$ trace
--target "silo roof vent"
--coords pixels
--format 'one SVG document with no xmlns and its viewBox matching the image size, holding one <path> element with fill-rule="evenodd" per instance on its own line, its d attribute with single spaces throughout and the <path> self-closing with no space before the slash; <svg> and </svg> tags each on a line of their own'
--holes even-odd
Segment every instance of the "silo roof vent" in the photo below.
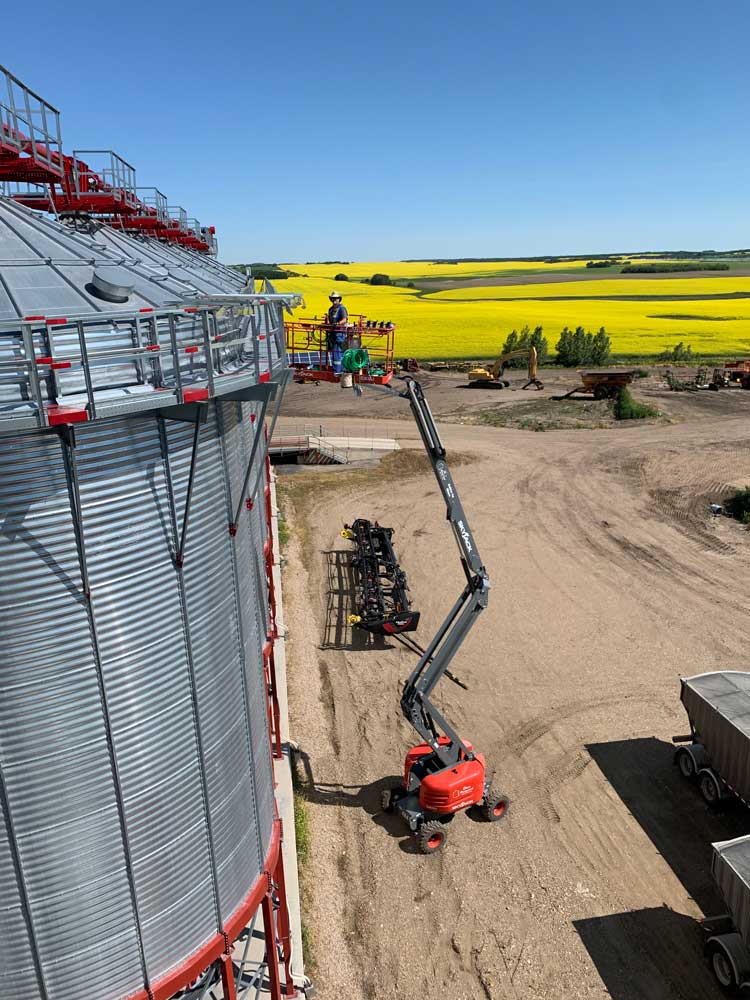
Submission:
<svg viewBox="0 0 750 1000">
<path fill-rule="evenodd" d="M 126 303 L 134 290 L 133 276 L 125 268 L 115 267 L 109 268 L 98 268 L 94 270 L 92 280 L 88 290 L 97 297 L 108 302 L 119 303 Z"/>
</svg>

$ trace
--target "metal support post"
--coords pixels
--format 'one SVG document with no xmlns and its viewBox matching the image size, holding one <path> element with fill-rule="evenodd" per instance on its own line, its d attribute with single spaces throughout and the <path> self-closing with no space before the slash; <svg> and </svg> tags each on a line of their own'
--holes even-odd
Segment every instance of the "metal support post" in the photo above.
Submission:
<svg viewBox="0 0 750 1000">
<path fill-rule="evenodd" d="M 291 970 L 292 952 L 291 925 L 287 902 L 285 878 L 283 859 L 283 852 L 280 848 L 274 878 L 277 887 L 278 909 L 277 921 L 280 950 L 284 968 L 286 987 L 286 997 L 290 998 L 299 996 L 298 992 L 294 983 Z"/>
<path fill-rule="evenodd" d="M 261 408 L 260 413 L 257 418 L 257 427 L 254 436 L 245 474 L 240 492 L 236 509 L 230 527 L 230 533 L 236 534 L 237 527 L 243 506 L 248 484 L 250 479 L 255 458 L 262 435 L 262 428 L 264 423 L 268 402 L 268 398 L 266 395 L 261 401 Z"/>
<path fill-rule="evenodd" d="M 179 544 L 176 554 L 175 559 L 177 566 L 181 568 L 184 563 L 184 556 L 188 523 L 196 469 L 199 438 L 201 423 L 200 421 L 196 421 L 195 425 L 192 448 L 189 474 L 186 492 L 185 506 Z"/>
<path fill-rule="evenodd" d="M 271 754 L 274 759 L 283 759 L 280 731 L 280 706 L 278 698 L 277 683 L 273 642 L 269 640 L 265 648 L 264 657 L 266 668 L 267 683 L 269 695 L 269 733 L 271 741 Z"/>
<path fill-rule="evenodd" d="M 231 954 L 224 954 L 220 960 L 220 973 L 224 1000 L 237 1000 L 237 995 L 233 964 Z"/>
<path fill-rule="evenodd" d="M 264 896 L 261 906 L 264 926 L 267 972 L 269 984 L 269 992 L 272 1000 L 282 1000 L 275 919 L 271 887 Z"/>
</svg>

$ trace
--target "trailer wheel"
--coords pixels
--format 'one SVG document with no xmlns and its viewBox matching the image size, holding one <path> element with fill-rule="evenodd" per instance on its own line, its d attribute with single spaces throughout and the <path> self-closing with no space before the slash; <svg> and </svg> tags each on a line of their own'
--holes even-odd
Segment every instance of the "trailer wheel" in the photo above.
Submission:
<svg viewBox="0 0 750 1000">
<path fill-rule="evenodd" d="M 708 955 L 713 974 L 722 990 L 731 995 L 736 993 L 740 985 L 736 978 L 733 965 L 725 950 L 719 942 L 713 940 L 708 947 Z"/>
<path fill-rule="evenodd" d="M 438 820 L 423 822 L 417 833 L 416 838 L 417 845 L 420 852 L 427 855 L 434 854 L 443 849 L 447 840 L 448 832 L 445 825 Z"/>
<path fill-rule="evenodd" d="M 594 387 L 593 393 L 594 399 L 598 400 L 602 400 L 608 397 L 609 393 L 609 388 L 603 384 L 599 384 Z"/>
<path fill-rule="evenodd" d="M 488 822 L 498 822 L 506 817 L 510 803 L 508 798 L 491 787 L 489 791 L 479 808 L 479 812 L 482 818 Z"/>
<path fill-rule="evenodd" d="M 694 758 L 686 748 L 680 748 L 676 754 L 676 763 L 683 777 L 689 781 L 695 780 L 696 774 L 696 767 Z"/>
<path fill-rule="evenodd" d="M 699 788 L 705 802 L 710 806 L 716 806 L 722 798 L 722 792 L 718 780 L 713 772 L 708 769 L 703 769 L 698 773 Z"/>
</svg>

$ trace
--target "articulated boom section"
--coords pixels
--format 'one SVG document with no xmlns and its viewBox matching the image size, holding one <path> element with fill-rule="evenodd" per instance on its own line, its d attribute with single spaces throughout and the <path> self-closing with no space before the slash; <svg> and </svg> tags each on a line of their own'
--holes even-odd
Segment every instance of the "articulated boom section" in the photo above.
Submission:
<svg viewBox="0 0 750 1000">
<path fill-rule="evenodd" d="M 465 588 L 405 683 L 401 703 L 403 714 L 420 734 L 445 769 L 461 761 L 473 761 L 475 756 L 470 745 L 464 743 L 450 724 L 430 701 L 430 694 L 444 674 L 450 676 L 449 665 L 481 611 L 487 606 L 490 583 L 467 523 L 466 516 L 445 458 L 445 450 L 420 384 L 411 378 L 406 378 L 407 390 L 402 394 L 409 402 L 423 442 L 445 501 L 447 515 L 458 544 L 462 566 L 467 580 Z"/>
<path fill-rule="evenodd" d="M 444 847 L 447 837 L 447 824 L 458 811 L 472 809 L 475 817 L 496 823 L 506 815 L 509 803 L 507 798 L 491 786 L 487 776 L 484 756 L 463 740 L 430 700 L 430 694 L 444 675 L 464 688 L 448 667 L 480 612 L 487 606 L 490 582 L 478 552 L 445 457 L 445 451 L 420 384 L 406 375 L 406 391 L 399 393 L 385 385 L 370 387 L 407 398 L 446 505 L 446 515 L 455 535 L 466 580 L 463 590 L 404 685 L 401 701 L 402 713 L 425 741 L 410 749 L 405 758 L 403 786 L 383 789 L 381 801 L 383 811 L 400 814 L 414 834 L 421 853 L 432 854 Z M 361 388 L 355 385 L 355 392 L 361 394 Z"/>
</svg>

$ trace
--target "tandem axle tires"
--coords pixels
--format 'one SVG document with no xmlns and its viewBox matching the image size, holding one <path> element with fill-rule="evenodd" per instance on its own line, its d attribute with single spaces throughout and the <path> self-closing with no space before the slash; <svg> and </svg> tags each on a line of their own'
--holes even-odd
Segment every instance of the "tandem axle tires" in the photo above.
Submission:
<svg viewBox="0 0 750 1000">
<path fill-rule="evenodd" d="M 689 781 L 694 781 L 697 775 L 698 770 L 694 756 L 685 746 L 676 751 L 675 758 L 675 762 L 682 776 Z"/>
<path fill-rule="evenodd" d="M 705 952 L 709 965 L 718 985 L 727 996 L 746 996 L 745 988 L 748 984 L 750 973 L 750 956 L 739 933 L 735 931 L 711 938 L 706 945 Z"/>
</svg>

